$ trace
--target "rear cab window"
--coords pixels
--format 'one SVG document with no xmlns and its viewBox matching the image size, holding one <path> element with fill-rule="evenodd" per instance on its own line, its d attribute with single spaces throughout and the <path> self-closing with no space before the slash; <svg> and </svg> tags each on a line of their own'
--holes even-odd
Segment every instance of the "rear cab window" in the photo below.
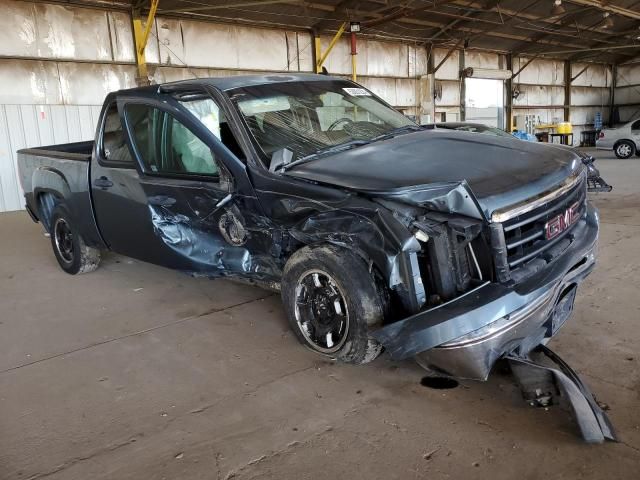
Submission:
<svg viewBox="0 0 640 480">
<path fill-rule="evenodd" d="M 122 168 L 134 168 L 134 161 L 128 146 L 122 125 L 116 102 L 112 102 L 107 108 L 105 112 L 99 148 L 99 156 L 103 163 Z"/>
</svg>

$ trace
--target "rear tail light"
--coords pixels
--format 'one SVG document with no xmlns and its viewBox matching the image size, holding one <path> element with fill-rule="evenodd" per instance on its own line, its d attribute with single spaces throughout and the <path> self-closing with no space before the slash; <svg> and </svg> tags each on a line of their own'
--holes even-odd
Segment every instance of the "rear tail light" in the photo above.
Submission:
<svg viewBox="0 0 640 480">
<path fill-rule="evenodd" d="M 599 134 L 599 138 L 604 138 L 605 135 L 603 131 L 602 130 Z"/>
</svg>

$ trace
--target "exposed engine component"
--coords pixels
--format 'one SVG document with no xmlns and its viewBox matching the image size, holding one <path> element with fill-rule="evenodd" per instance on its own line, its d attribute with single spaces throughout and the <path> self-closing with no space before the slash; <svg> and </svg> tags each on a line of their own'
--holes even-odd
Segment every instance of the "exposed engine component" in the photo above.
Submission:
<svg viewBox="0 0 640 480">
<path fill-rule="evenodd" d="M 240 218 L 239 219 L 231 210 L 221 215 L 219 222 L 219 229 L 224 239 L 230 244 L 234 246 L 241 246 L 246 242 L 248 235 L 246 230 Z"/>
</svg>

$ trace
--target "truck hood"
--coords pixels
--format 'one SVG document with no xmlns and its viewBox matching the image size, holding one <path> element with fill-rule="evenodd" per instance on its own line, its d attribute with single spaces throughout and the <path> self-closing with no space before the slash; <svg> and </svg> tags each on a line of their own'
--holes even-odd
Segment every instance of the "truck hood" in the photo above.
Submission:
<svg viewBox="0 0 640 480">
<path fill-rule="evenodd" d="M 440 196 L 444 193 L 466 183 L 483 215 L 489 219 L 493 211 L 519 203 L 557 186 L 583 166 L 580 157 L 574 150 L 484 134 L 433 129 L 406 134 L 324 157 L 291 168 L 286 175 L 352 190 L 378 197 L 394 197 L 400 199 L 425 198 L 425 195 L 414 196 L 414 192 L 429 190 Z"/>
</svg>

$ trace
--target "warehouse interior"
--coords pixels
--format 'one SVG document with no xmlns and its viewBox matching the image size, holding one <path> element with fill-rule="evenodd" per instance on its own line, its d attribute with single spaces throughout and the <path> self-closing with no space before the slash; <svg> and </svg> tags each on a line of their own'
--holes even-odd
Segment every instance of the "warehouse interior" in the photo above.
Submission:
<svg viewBox="0 0 640 480">
<path fill-rule="evenodd" d="M 0 479 L 165 478 L 514 478 L 636 478 L 640 457 L 640 389 L 638 307 L 634 300 L 640 275 L 639 156 L 619 160 L 612 151 L 594 149 L 600 130 L 640 119 L 640 0 L 554 0 L 118 0 L 54 1 L 0 0 L 0 280 Z M 59 269 L 42 228 L 27 216 L 16 151 L 30 147 L 93 140 L 105 95 L 116 90 L 196 78 L 266 73 L 325 73 L 358 82 L 417 123 L 474 122 L 574 146 L 593 155 L 602 176 L 614 187 L 612 192 L 589 194 L 601 218 L 598 265 L 577 296 L 575 317 L 551 343 L 586 380 L 618 431 L 619 441 L 597 446 L 581 445 L 571 415 L 560 409 L 528 407 L 510 378 L 499 371 L 486 382 L 461 381 L 449 389 L 428 388 L 420 383 L 425 374 L 416 363 L 382 357 L 366 366 L 346 366 L 323 359 L 302 348 L 288 329 L 278 294 L 222 279 L 189 278 L 173 271 L 114 254 L 105 257 L 101 269 L 87 276 L 69 277 Z"/>
</svg>

